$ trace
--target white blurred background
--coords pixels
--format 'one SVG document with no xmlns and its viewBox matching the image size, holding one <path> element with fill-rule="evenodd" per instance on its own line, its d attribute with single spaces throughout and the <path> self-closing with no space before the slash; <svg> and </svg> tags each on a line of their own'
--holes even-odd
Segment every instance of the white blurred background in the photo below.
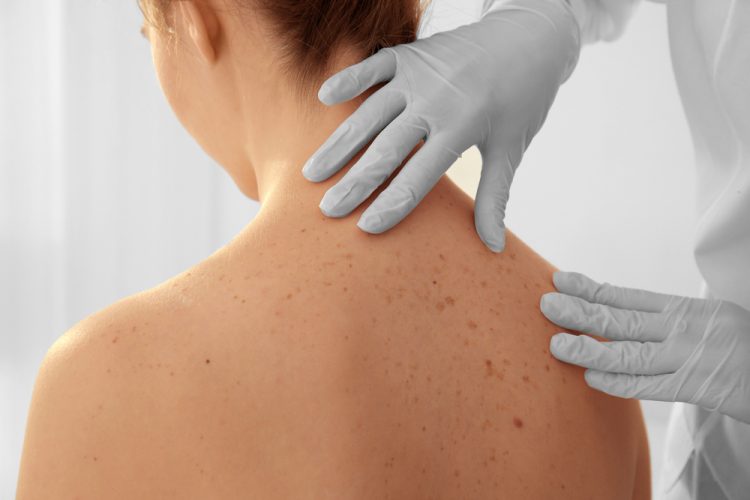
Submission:
<svg viewBox="0 0 750 500">
<path fill-rule="evenodd" d="M 201 260 L 231 239 L 256 213 L 258 204 L 243 198 L 226 174 L 201 151 L 172 115 L 155 79 L 147 43 L 138 33 L 142 18 L 134 0 L 36 0 L 2 0 L 0 7 L 0 499 L 13 497 L 27 412 L 36 371 L 48 347 L 63 332 L 88 315 L 125 296 L 156 285 Z M 693 200 L 694 176 L 691 144 L 671 71 L 664 6 L 642 4 L 623 38 L 614 43 L 585 47 L 576 71 L 562 89 L 542 131 L 533 142 L 514 183 L 508 215 L 508 226 L 558 268 L 584 272 L 599 280 L 677 294 L 697 295 L 700 279 L 692 260 Z M 478 0 L 433 0 L 433 10 L 425 19 L 425 34 L 473 21 L 479 12 Z M 652 449 L 652 470 L 658 475 L 669 404 L 644 403 Z M 479 176 L 479 153 L 471 148 L 449 172 L 472 195 Z"/>
</svg>

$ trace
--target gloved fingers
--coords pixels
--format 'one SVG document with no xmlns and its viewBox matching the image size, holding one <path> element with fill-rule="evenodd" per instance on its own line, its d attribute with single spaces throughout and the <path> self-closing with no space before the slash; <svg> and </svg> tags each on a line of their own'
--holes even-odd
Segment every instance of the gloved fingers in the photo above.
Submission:
<svg viewBox="0 0 750 500">
<path fill-rule="evenodd" d="M 505 226 L 504 221 L 509 194 L 515 168 L 506 149 L 500 148 L 486 150 L 482 149 L 482 169 L 479 183 L 475 199 L 474 213 L 476 230 L 480 238 L 491 251 L 500 252 L 505 248 Z"/>
<path fill-rule="evenodd" d="M 557 290 L 563 293 L 579 297 L 589 302 L 606 305 L 622 309 L 637 310 L 647 312 L 661 312 L 673 296 L 641 290 L 614 286 L 607 283 L 598 283 L 584 275 L 579 273 L 558 271 L 553 274 L 553 281 Z"/>
<path fill-rule="evenodd" d="M 578 297 L 555 292 L 542 295 L 540 307 L 543 314 L 551 321 L 561 327 L 593 335 L 598 335 L 614 340 L 662 341 L 669 335 L 670 331 L 666 324 L 668 318 L 662 314 L 637 311 L 631 311 L 589 302 Z"/>
<path fill-rule="evenodd" d="M 432 188 L 460 154 L 445 147 L 445 138 L 437 134 L 428 138 L 424 145 L 414 154 L 388 186 L 365 211 L 358 222 L 358 227 L 364 231 L 375 234 L 384 232 L 396 225 L 408 215 Z"/>
<path fill-rule="evenodd" d="M 674 372 L 679 368 L 680 362 L 665 354 L 663 343 L 624 341 L 600 342 L 586 335 L 573 335 L 565 333 L 561 333 L 553 336 L 550 342 L 550 352 L 560 361 L 584 367 L 601 371 L 639 375 L 654 375 Z"/>
<path fill-rule="evenodd" d="M 623 398 L 633 398 L 660 401 L 673 401 L 671 374 L 651 375 L 636 375 L 613 373 L 588 369 L 584 375 L 588 386 L 611 395 Z"/>
<path fill-rule="evenodd" d="M 387 85 L 377 91 L 365 101 L 347 118 L 308 160 L 301 171 L 308 180 L 315 182 L 323 181 L 337 172 L 345 165 L 377 134 L 405 109 L 406 101 L 400 93 L 394 92 Z"/>
<path fill-rule="evenodd" d="M 425 128 L 415 120 L 406 115 L 402 114 L 382 131 L 362 156 L 338 183 L 327 190 L 319 206 L 324 214 L 333 217 L 342 217 L 347 215 L 364 201 L 391 175 L 426 134 Z"/>
<path fill-rule="evenodd" d="M 383 48 L 375 54 L 358 63 L 348 67 L 329 77 L 321 86 L 318 93 L 319 100 L 329 106 L 350 100 L 376 84 L 392 79 L 395 75 L 397 67 L 397 60 L 394 50 L 390 48 Z"/>
</svg>

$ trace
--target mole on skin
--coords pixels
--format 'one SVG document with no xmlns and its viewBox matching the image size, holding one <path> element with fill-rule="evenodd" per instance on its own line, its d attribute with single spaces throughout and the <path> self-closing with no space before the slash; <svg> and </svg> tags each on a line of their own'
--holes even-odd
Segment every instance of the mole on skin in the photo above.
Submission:
<svg viewBox="0 0 750 500">
<path fill-rule="evenodd" d="M 485 374 L 487 378 L 495 376 L 494 377 L 500 380 L 504 380 L 504 371 L 498 372 L 495 368 L 491 360 L 487 359 L 485 362 Z"/>
</svg>

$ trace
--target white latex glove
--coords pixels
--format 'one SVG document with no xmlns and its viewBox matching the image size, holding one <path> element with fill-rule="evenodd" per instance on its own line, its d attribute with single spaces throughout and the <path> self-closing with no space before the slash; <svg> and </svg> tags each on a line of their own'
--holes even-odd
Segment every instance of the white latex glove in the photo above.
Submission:
<svg viewBox="0 0 750 500">
<path fill-rule="evenodd" d="M 578 27 L 569 5 L 563 0 L 512 0 L 488 13 L 478 22 L 407 44 L 383 49 L 371 57 L 332 76 L 321 87 L 318 98 L 328 106 L 351 99 L 377 83 L 390 81 L 370 96 L 331 136 L 305 164 L 303 173 L 310 181 L 322 181 L 337 172 L 376 135 L 375 139 L 360 159 L 338 183 L 327 191 L 320 205 L 322 212 L 328 216 L 341 217 L 350 213 L 390 176 L 420 141 L 426 137 L 426 141 L 386 188 L 361 216 L 357 226 L 370 233 L 381 233 L 396 225 L 419 203 L 462 152 L 476 144 L 482 153 L 483 167 L 475 203 L 475 224 L 480 237 L 494 252 L 504 249 L 504 216 L 513 176 L 526 148 L 541 126 L 560 86 L 575 66 L 580 48 Z"/>
<path fill-rule="evenodd" d="M 552 336 L 550 352 L 560 360 L 587 368 L 584 378 L 591 387 L 618 397 L 691 403 L 750 424 L 750 311 L 728 301 L 673 296 L 597 283 L 582 274 L 559 272 L 554 274 L 554 285 L 560 293 L 547 293 L 541 299 L 541 309 L 546 317 L 561 327 L 607 338 L 611 342 L 600 342 L 588 336 L 562 333 Z"/>
</svg>

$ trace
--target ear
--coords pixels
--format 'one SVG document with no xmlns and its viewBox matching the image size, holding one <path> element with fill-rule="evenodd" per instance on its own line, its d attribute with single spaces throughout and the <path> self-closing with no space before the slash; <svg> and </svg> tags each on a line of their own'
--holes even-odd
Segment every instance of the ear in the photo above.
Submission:
<svg viewBox="0 0 750 500">
<path fill-rule="evenodd" d="M 217 48 L 219 37 L 220 28 L 219 21 L 215 13 L 210 6 L 204 4 L 198 5 L 198 3 L 191 0 L 184 0 L 176 2 L 178 4 L 189 35 L 198 51 L 206 62 L 211 63 L 215 62 L 217 55 Z"/>
</svg>

